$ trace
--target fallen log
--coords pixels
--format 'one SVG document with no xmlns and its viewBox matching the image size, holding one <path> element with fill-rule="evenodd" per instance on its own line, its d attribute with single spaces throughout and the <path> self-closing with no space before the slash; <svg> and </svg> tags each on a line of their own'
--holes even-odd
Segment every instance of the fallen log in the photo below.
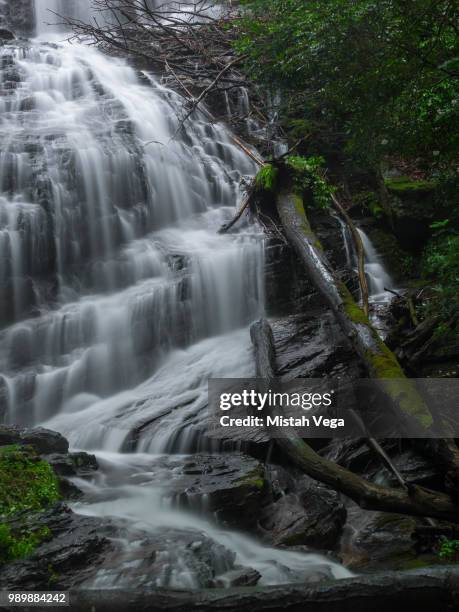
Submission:
<svg viewBox="0 0 459 612">
<path fill-rule="evenodd" d="M 310 477 L 327 485 L 351 498 L 361 507 L 368 510 L 375 510 L 442 519 L 459 523 L 459 508 L 449 496 L 443 493 L 412 485 L 405 489 L 394 489 L 375 484 L 339 465 L 320 456 L 301 438 L 292 432 L 279 429 L 279 436 L 273 435 L 278 445 L 294 464 Z M 255 352 L 256 376 L 268 386 L 275 380 L 276 371 L 274 342 L 271 328 L 268 322 L 263 319 L 253 324 L 251 328 L 251 336 Z"/>
<path fill-rule="evenodd" d="M 364 312 L 357 304 L 345 284 L 337 278 L 321 244 L 314 233 L 307 217 L 302 198 L 296 194 L 281 192 L 277 197 L 277 209 L 287 238 L 305 267 L 308 274 L 324 301 L 332 310 L 343 331 L 366 367 L 370 376 L 379 380 L 380 387 L 401 415 L 410 419 L 411 425 L 415 424 L 417 429 L 417 437 L 429 437 L 434 423 L 433 416 L 412 380 L 407 378 L 395 355 L 384 343 Z M 435 440 L 435 451 L 439 462 L 448 471 L 448 482 L 452 483 L 451 489 L 459 488 L 459 450 L 446 427 L 443 440 Z"/>
<path fill-rule="evenodd" d="M 354 612 L 387 612 L 387 610 L 407 610 L 414 609 L 418 612 L 430 612 L 434 609 L 446 612 L 455 610 L 459 604 L 459 567 L 438 567 L 399 572 L 391 571 L 311 585 L 284 585 L 258 588 L 248 587 L 221 589 L 206 589 L 198 591 L 183 591 L 159 589 L 149 591 L 129 589 L 95 590 L 70 590 L 70 609 L 74 612 L 170 612 L 252 612 L 282 610 L 286 612 L 343 612 L 348 609 Z"/>
</svg>

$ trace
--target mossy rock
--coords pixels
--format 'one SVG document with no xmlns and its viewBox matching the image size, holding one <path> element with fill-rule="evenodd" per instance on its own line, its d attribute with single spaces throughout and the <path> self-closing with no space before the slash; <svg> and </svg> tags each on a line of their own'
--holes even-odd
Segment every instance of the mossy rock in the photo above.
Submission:
<svg viewBox="0 0 459 612">
<path fill-rule="evenodd" d="M 58 479 L 50 465 L 39 457 L 31 447 L 13 445 L 0 447 L 0 515 L 7 516 L 25 510 L 41 510 L 47 507 L 60 498 L 59 483 Z"/>
<path fill-rule="evenodd" d="M 28 520 L 29 516 L 43 511 L 51 506 L 60 499 L 60 491 L 58 478 L 49 464 L 40 458 L 31 447 L 14 445 L 0 447 L 0 565 L 29 556 L 41 542 L 51 536 L 50 530 L 45 526 L 31 527 Z"/>
<path fill-rule="evenodd" d="M 424 193 L 432 193 L 437 188 L 437 184 L 435 181 L 421 180 L 414 180 L 405 176 L 400 176 L 398 177 L 385 179 L 385 185 L 389 191 L 401 197 L 408 195 Z"/>
</svg>

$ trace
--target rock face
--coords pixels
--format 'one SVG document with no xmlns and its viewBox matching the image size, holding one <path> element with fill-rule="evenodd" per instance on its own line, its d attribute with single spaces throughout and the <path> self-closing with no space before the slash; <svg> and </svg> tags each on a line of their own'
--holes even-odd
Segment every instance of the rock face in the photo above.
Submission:
<svg viewBox="0 0 459 612">
<path fill-rule="evenodd" d="M 295 546 L 303 545 L 323 550 L 336 548 L 346 519 L 346 510 L 338 494 L 327 487 L 318 484 L 304 475 L 290 475 L 281 468 L 275 468 L 273 475 L 274 495 L 278 498 L 273 503 L 265 507 L 261 515 L 260 526 L 268 540 L 274 545 Z"/>
<path fill-rule="evenodd" d="M 40 513 L 35 510 L 24 509 L 11 516 L 1 517 L 3 522 L 13 534 L 22 535 L 32 533 L 40 533 L 40 543 L 29 557 L 2 565 L 0 575 L 0 588 L 31 590 L 66 589 L 77 586 L 96 573 L 103 558 L 102 553 L 108 551 L 110 545 L 106 535 L 113 530 L 109 522 L 93 518 L 76 515 L 62 502 L 55 503 Z M 39 456 L 51 465 L 59 477 L 59 490 L 63 499 L 75 498 L 81 495 L 81 491 L 63 476 L 84 476 L 97 469 L 97 462 L 94 456 L 83 453 L 68 453 L 69 443 L 60 433 L 42 428 L 29 429 L 1 426 L 0 431 L 0 446 L 18 445 L 33 449 L 33 457 Z"/>
<path fill-rule="evenodd" d="M 422 522 L 412 517 L 395 514 L 375 512 L 367 512 L 362 517 L 362 511 L 357 508 L 349 511 L 350 521 L 353 526 L 343 541 L 343 549 L 342 554 L 343 560 L 348 567 L 360 571 L 372 571 L 384 569 L 407 569 L 422 565 L 426 565 L 430 562 L 435 562 L 435 556 L 417 558 L 415 547 L 414 533 L 416 529 Z"/>
<path fill-rule="evenodd" d="M 0 25 L 2 29 L 4 28 L 12 31 L 16 34 L 22 36 L 30 36 L 34 34 L 35 26 L 35 17 L 34 0 L 8 0 L 5 2 L 0 3 Z"/>
<path fill-rule="evenodd" d="M 104 534 L 107 530 L 106 523 L 97 519 L 76 515 L 63 504 L 58 504 L 48 511 L 19 518 L 22 526 L 29 523 L 35 530 L 45 526 L 50 532 L 49 541 L 42 543 L 29 558 L 11 563 L 3 567 L 0 573 L 0 588 L 32 590 L 59 589 L 66 589 L 76 586 L 95 573 L 103 557 L 101 553 L 108 550 L 110 544 Z"/>
<path fill-rule="evenodd" d="M 202 533 L 185 529 L 162 529 L 155 533 L 139 531 L 135 532 L 129 526 L 117 525 L 114 534 L 118 544 L 105 554 L 102 568 L 98 576 L 90 576 L 84 581 L 83 588 L 99 588 L 108 583 L 115 585 L 119 588 L 128 588 L 134 584 L 142 590 L 160 587 L 185 589 L 210 588 L 217 586 L 215 581 L 218 576 L 230 574 L 238 569 L 235 565 L 235 554 Z M 238 578 L 243 581 L 242 574 L 251 571 L 244 569 Z M 250 580 L 249 574 L 246 580 Z"/>
<path fill-rule="evenodd" d="M 214 456 L 194 456 L 181 466 L 177 466 L 178 472 L 175 479 L 172 483 L 172 492 L 176 503 L 183 507 L 213 514 L 220 525 L 248 528 L 254 526 L 258 520 L 260 507 L 267 501 L 268 493 L 263 466 L 259 461 L 245 455 L 237 454 Z"/>
<path fill-rule="evenodd" d="M 14 444 L 29 445 L 33 447 L 37 453 L 45 455 L 55 453 L 67 453 L 69 448 L 69 442 L 59 433 L 54 431 L 39 427 L 33 429 L 13 427 L 6 427 L 2 426 L 0 429 L 0 445 L 10 445 Z"/>
</svg>

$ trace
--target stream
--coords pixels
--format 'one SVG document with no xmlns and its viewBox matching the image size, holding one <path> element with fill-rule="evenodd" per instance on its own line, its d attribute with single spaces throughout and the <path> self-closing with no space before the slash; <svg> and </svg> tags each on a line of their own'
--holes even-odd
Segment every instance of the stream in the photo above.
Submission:
<svg viewBox="0 0 459 612">
<path fill-rule="evenodd" d="M 72 507 L 79 514 L 110 518 L 125 534 L 117 536 L 118 554 L 106 560 L 86 587 L 109 588 L 139 585 L 140 567 L 149 562 L 144 543 L 147 536 L 163 537 L 163 565 L 152 585 L 186 589 L 202 587 L 200 572 L 183 551 L 207 543 L 214 575 L 225 575 L 234 564 L 259 571 L 261 585 L 301 582 L 322 567 L 337 579 L 352 575 L 324 555 L 267 547 L 248 535 L 221 528 L 207 511 L 204 499 L 198 511 L 183 510 L 169 494 L 176 477 L 192 453 L 217 453 L 221 450 L 203 436 L 207 405 L 207 380 L 212 377 L 249 377 L 255 373 L 248 326 L 264 312 L 264 235 L 256 225 L 240 224 L 238 233 L 220 236 L 216 230 L 233 216 L 241 197 L 241 178 L 257 171 L 251 159 L 233 145 L 224 124 L 210 125 L 196 112 L 175 139 L 174 135 L 183 110 L 183 100 L 148 72 L 137 72 L 124 61 L 104 55 L 92 47 L 64 42 L 65 34 L 44 24 L 54 19 L 48 10 L 69 11 L 72 16 L 88 18 L 89 4 L 82 1 L 36 0 L 37 38 L 1 47 L 2 83 L 15 82 L 15 88 L 2 87 L 0 101 L 0 283 L 9 289 L 0 299 L 0 370 L 3 374 L 5 422 L 27 426 L 42 425 L 66 435 L 72 448 L 95 452 L 101 468 L 95 477 L 76 482 L 86 495 Z"/>
</svg>

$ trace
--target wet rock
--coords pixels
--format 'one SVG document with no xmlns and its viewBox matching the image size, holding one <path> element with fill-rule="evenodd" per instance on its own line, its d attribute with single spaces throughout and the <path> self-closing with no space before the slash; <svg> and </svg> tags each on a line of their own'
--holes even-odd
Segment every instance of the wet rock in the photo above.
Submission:
<svg viewBox="0 0 459 612">
<path fill-rule="evenodd" d="M 427 564 L 429 560 L 424 560 L 417 557 L 415 547 L 415 533 L 421 521 L 413 517 L 381 512 L 369 512 L 353 506 L 352 510 L 348 509 L 349 523 L 346 528 L 346 533 L 343 539 L 341 556 L 345 565 L 351 569 L 362 571 L 373 571 L 377 569 L 407 569 Z"/>
<path fill-rule="evenodd" d="M 4 28 L 0 28 L 0 40 L 13 40 L 15 39 L 15 35 L 9 30 Z"/>
<path fill-rule="evenodd" d="M 97 579 L 88 579 L 83 586 L 89 588 L 97 588 L 99 584 L 114 585 L 118 588 L 128 588 L 134 584 L 141 590 L 158 587 L 186 589 L 207 588 L 214 587 L 217 576 L 226 574 L 234 569 L 235 554 L 202 533 L 190 530 L 166 528 L 155 533 L 137 532 L 127 528 L 123 530 L 122 526 L 118 526 L 117 539 L 121 544 L 107 554 Z"/>
<path fill-rule="evenodd" d="M 15 0 L 13 2 L 9 1 L 0 3 L 0 23 L 3 29 L 11 30 L 21 35 L 31 35 L 34 33 L 35 25 L 35 19 L 34 0 Z"/>
<path fill-rule="evenodd" d="M 11 426 L 0 426 L 0 446 L 3 446 L 19 444 L 21 443 L 21 429 L 17 427 Z"/>
<path fill-rule="evenodd" d="M 260 509 L 267 497 L 268 493 L 262 464 L 254 459 L 245 455 L 237 454 L 217 456 L 194 456 L 180 468 L 173 482 L 169 483 L 176 501 L 182 507 L 213 513 L 217 521 L 221 524 L 246 528 L 256 524 Z"/>
<path fill-rule="evenodd" d="M 49 540 L 39 545 L 29 558 L 11 563 L 3 567 L 0 576 L 0 588 L 28 590 L 48 590 L 50 586 L 54 589 L 66 589 L 76 586 L 95 573 L 110 545 L 104 533 L 107 532 L 107 523 L 95 518 L 76 515 L 69 508 L 62 504 L 58 504 L 46 512 L 19 517 L 18 520 L 21 528 L 29 526 L 34 529 L 40 529 L 46 527 L 49 531 Z"/>
<path fill-rule="evenodd" d="M 264 509 L 260 521 L 260 526 L 265 532 L 267 537 L 273 544 L 290 546 L 305 545 L 320 549 L 331 549 L 335 547 L 341 534 L 346 517 L 346 510 L 337 493 L 308 479 L 304 479 L 298 488 L 298 492 L 285 495 Z"/>
<path fill-rule="evenodd" d="M 213 585 L 218 588 L 239 587 L 255 586 L 257 584 L 261 577 L 260 573 L 256 569 L 240 567 L 225 573 L 215 579 Z"/>
<path fill-rule="evenodd" d="M 56 473 L 62 476 L 84 476 L 91 475 L 98 467 L 97 461 L 94 455 L 82 452 L 64 454 L 56 453 L 45 455 L 44 459 L 50 463 Z"/>
<path fill-rule="evenodd" d="M 22 430 L 20 435 L 21 443 L 30 445 L 40 454 L 67 453 L 69 448 L 69 442 L 60 433 L 40 427 L 31 429 L 26 429 Z"/>
</svg>

